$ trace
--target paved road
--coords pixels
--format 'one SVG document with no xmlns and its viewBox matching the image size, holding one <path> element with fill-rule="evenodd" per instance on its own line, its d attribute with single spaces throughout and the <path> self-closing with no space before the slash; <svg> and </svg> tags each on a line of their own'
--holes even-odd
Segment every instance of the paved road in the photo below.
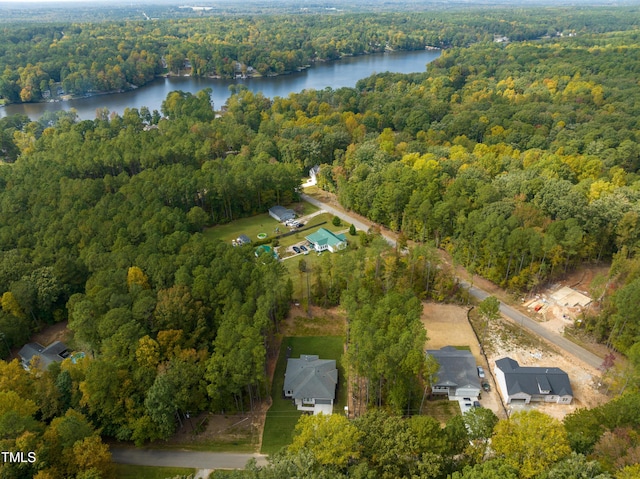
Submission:
<svg viewBox="0 0 640 479">
<path fill-rule="evenodd" d="M 329 204 L 320 201 L 301 192 L 300 196 L 303 200 L 340 218 L 345 222 L 353 224 L 359 230 L 368 231 L 372 223 L 366 223 L 351 215 L 334 207 Z M 396 247 L 396 243 L 395 239 L 383 233 L 381 234 L 392 247 Z"/>
<path fill-rule="evenodd" d="M 515 309 L 501 302 L 500 307 L 501 312 L 522 327 L 527 329 L 555 345 L 591 366 L 597 368 L 601 365 L 603 360 L 594 354 L 566 339 L 562 336 L 546 329 L 538 323 Z M 369 226 L 348 213 L 338 210 L 330 205 L 302 193 L 302 199 L 339 217 L 343 220 L 354 224 L 357 228 L 365 231 L 368 230 Z M 468 288 L 472 296 L 480 300 L 485 299 L 490 293 L 468 283 L 459 278 L 459 281 Z M 395 246 L 395 239 L 385 236 L 385 239 L 393 246 Z"/>
<path fill-rule="evenodd" d="M 112 461 L 116 463 L 140 465 L 175 467 L 187 467 L 199 469 L 244 469 L 246 464 L 250 459 L 255 458 L 259 465 L 267 465 L 266 456 L 260 454 L 218 453 L 198 451 L 155 449 L 117 448 L 111 448 Z"/>
<path fill-rule="evenodd" d="M 546 329 L 537 322 L 502 302 L 500 302 L 500 311 L 522 327 L 529 330 L 589 365 L 597 369 L 602 364 L 603 359 L 558 334 Z M 480 300 L 484 299 L 491 294 L 465 281 L 460 280 L 460 283 L 467 287 L 471 295 Z"/>
</svg>

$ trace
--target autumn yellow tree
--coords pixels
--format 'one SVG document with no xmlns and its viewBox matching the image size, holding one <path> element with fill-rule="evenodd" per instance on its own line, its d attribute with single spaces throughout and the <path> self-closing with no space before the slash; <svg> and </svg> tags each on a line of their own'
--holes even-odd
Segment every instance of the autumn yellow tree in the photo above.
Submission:
<svg viewBox="0 0 640 479">
<path fill-rule="evenodd" d="M 150 289 L 148 278 L 140 268 L 136 266 L 132 266 L 128 268 L 127 277 L 127 285 L 130 291 L 136 286 L 143 289 Z"/>
<path fill-rule="evenodd" d="M 520 471 L 520 477 L 525 479 L 532 478 L 544 471 L 550 466 L 568 456 L 571 451 L 565 429 L 561 423 L 545 414 L 535 410 L 514 412 L 509 419 L 501 421 L 496 425 L 492 439 L 492 447 L 497 456 L 504 458 L 505 462 Z"/>
<path fill-rule="evenodd" d="M 311 416 L 307 415 L 301 416 L 295 428 L 295 436 L 293 442 L 289 447 L 289 451 L 295 454 L 304 449 L 308 450 L 320 464 L 326 466 L 331 465 L 344 468 L 351 460 L 360 458 L 360 446 L 359 442 L 363 434 L 342 415 L 328 415 L 320 414 Z"/>
</svg>

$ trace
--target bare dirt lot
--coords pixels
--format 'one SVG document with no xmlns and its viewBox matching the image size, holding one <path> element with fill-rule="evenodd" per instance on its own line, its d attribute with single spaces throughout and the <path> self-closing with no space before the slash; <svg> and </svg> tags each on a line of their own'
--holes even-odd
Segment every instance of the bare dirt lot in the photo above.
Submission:
<svg viewBox="0 0 640 479">
<path fill-rule="evenodd" d="M 525 406 L 538 409 L 558 419 L 562 419 L 566 415 L 582 407 L 591 408 L 606 402 L 608 398 L 598 390 L 601 372 L 565 353 L 561 353 L 547 343 L 535 336 L 522 330 L 510 321 L 503 318 L 489 325 L 485 350 L 492 373 L 494 372 L 496 360 L 507 356 L 517 361 L 521 366 L 534 366 L 539 367 L 550 366 L 557 367 L 565 371 L 569 376 L 574 396 L 572 405 L 540 404 Z M 509 405 L 507 409 L 514 410 Z"/>
<path fill-rule="evenodd" d="M 426 345 L 426 349 L 439 349 L 446 346 L 468 346 L 473 354 L 478 358 L 480 357 L 480 346 L 474 332 L 467 319 L 467 314 L 468 308 L 455 305 L 430 303 L 423 303 L 423 310 L 422 321 L 427 333 L 428 339 Z"/>
<path fill-rule="evenodd" d="M 496 360 L 508 356 L 514 359 L 524 366 L 552 366 L 561 368 L 569 375 L 574 394 L 574 402 L 570 405 L 539 404 L 531 406 L 559 419 L 581 407 L 593 407 L 607 401 L 607 397 L 598 391 L 600 372 L 570 357 L 565 357 L 545 342 L 523 331 L 516 325 L 505 319 L 498 320 L 490 325 L 486 335 L 484 348 L 486 359 L 480 354 L 480 346 L 471 326 L 467 319 L 467 308 L 453 305 L 426 303 L 423 309 L 423 322 L 428 334 L 427 349 L 437 349 L 447 345 L 458 346 L 468 346 L 476 358 L 479 365 L 484 365 L 487 370 L 487 378 L 491 386 L 491 392 L 483 395 L 481 402 L 483 406 L 491 408 L 499 417 L 505 417 L 507 411 L 513 410 L 508 406 L 504 407 L 500 400 L 493 375 Z"/>
</svg>

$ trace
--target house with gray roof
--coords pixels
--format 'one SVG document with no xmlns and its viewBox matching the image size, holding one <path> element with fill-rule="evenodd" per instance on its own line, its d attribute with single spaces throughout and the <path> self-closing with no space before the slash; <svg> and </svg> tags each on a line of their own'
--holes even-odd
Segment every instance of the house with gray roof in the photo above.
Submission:
<svg viewBox="0 0 640 479">
<path fill-rule="evenodd" d="M 301 355 L 300 358 L 288 358 L 283 391 L 284 396 L 293 399 L 298 410 L 316 413 L 332 414 L 333 406 L 338 378 L 338 373 L 335 360 L 320 359 L 318 355 Z"/>
<path fill-rule="evenodd" d="M 36 358 L 38 368 L 45 371 L 52 362 L 60 362 L 66 358 L 69 357 L 70 353 L 66 345 L 59 341 L 55 341 L 55 342 L 46 347 L 36 342 L 26 344 L 26 345 L 21 348 L 18 354 L 22 365 L 25 370 L 29 370 L 33 359 Z"/>
<path fill-rule="evenodd" d="M 432 385 L 432 395 L 447 395 L 450 400 L 458 400 L 467 397 L 473 400 L 479 398 L 481 387 L 477 372 L 476 360 L 472 353 L 468 350 L 458 349 L 452 346 L 447 346 L 437 350 L 427 350 L 427 355 L 431 356 L 437 361 L 440 366 L 435 380 Z"/>
<path fill-rule="evenodd" d="M 295 211 L 285 208 L 282 206 L 277 205 L 270 208 L 268 212 L 270 216 L 279 222 L 284 222 L 291 219 L 295 219 L 296 215 Z"/>
<path fill-rule="evenodd" d="M 573 396 L 571 385 L 567 373 L 556 367 L 528 367 L 520 366 L 518 362 L 508 357 L 496 361 L 495 375 L 497 383 L 505 402 L 509 404 L 515 402 L 527 404 L 531 402 L 551 402 L 563 404 L 571 404 Z"/>
</svg>

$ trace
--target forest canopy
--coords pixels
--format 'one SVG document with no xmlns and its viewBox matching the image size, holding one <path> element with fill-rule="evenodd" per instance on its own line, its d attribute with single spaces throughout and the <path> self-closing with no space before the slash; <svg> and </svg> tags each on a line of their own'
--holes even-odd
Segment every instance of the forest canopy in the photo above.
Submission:
<svg viewBox="0 0 640 479">
<path fill-rule="evenodd" d="M 209 93 L 170 92 L 159 111 L 128 109 L 121 115 L 99 110 L 96 120 L 78 121 L 68 112 L 31 122 L 26 116 L 0 119 L 0 276 L 2 351 L 23 344 L 33 329 L 67 319 L 76 346 L 88 355 L 74 366 L 66 362 L 40 374 L 24 372 L 16 361 L 2 364 L 2 418 L 0 439 L 3 450 L 28 443 L 43 453 L 69 458 L 74 448 L 95 451 L 94 462 L 51 461 L 46 472 L 53 477 L 78 477 L 83 468 L 101 468 L 105 450 L 96 433 L 137 443 L 170 437 L 186 412 L 247 410 L 267 392 L 266 353 L 289 306 L 293 288 L 285 267 L 268 254 L 256 259 L 252 248 L 236 248 L 203 235 L 204 228 L 265 212 L 271 206 L 296 201 L 301 178 L 319 164 L 319 186 L 335 194 L 342 205 L 417 243 L 407 255 L 382 251 L 368 259 L 359 254 L 332 260 L 314 282 L 313 297 L 320 305 L 343 305 L 353 328 L 347 360 L 371 383 L 369 402 L 401 413 L 410 408 L 426 366 L 420 350 L 425 338 L 419 322 L 420 299 L 444 300 L 457 292 L 455 280 L 436 264 L 431 246 L 446 249 L 458 263 L 512 291 L 529 291 L 586 261 L 612 261 L 611 271 L 594 293 L 603 308 L 582 325 L 630 358 L 620 391 L 638 391 L 640 324 L 637 307 L 640 278 L 640 137 L 640 45 L 634 9 L 576 10 L 547 13 L 524 12 L 512 22 L 515 11 L 456 14 L 438 28 L 421 30 L 413 24 L 428 17 L 388 15 L 366 17 L 299 17 L 259 23 L 265 31 L 253 31 L 240 19 L 217 27 L 221 41 L 208 37 L 206 21 L 8 27 L 1 32 L 2 61 L 34 54 L 27 64 L 3 69 L 2 96 L 17 102 L 25 88 L 36 94 L 53 82 L 78 81 L 82 88 L 95 88 L 92 77 L 141 84 L 158 72 L 158 60 L 174 51 L 180 65 L 199 44 L 212 45 L 234 62 L 255 34 L 278 53 L 296 51 L 292 66 L 310 52 L 324 58 L 356 48 L 435 44 L 450 47 L 423 73 L 408 75 L 385 73 L 360 80 L 355 88 L 312 90 L 271 99 L 238 87 L 221 112 L 213 111 Z M 469 444 L 465 426 L 459 418 L 443 429 L 373 412 L 347 431 L 352 449 L 332 468 L 338 478 L 360 456 L 362 476 L 443 475 Z M 637 433 L 635 396 L 627 393 L 618 404 L 626 413 L 616 423 L 610 408 L 581 413 L 553 427 L 562 446 L 547 477 L 573 477 L 563 471 L 602 470 L 580 453 L 600 456 L 607 472 L 619 467 L 607 461 L 610 447 Z M 528 478 L 542 472 L 510 451 L 506 441 L 491 464 L 461 463 L 456 477 L 514 477 L 523 468 Z M 291 456 L 281 455 L 278 467 L 287 470 L 302 456 L 313 472 L 327 461 L 305 438 L 304 422 Z M 411 428 L 430 431 L 450 445 L 393 442 L 393 437 L 412 437 Z M 358 244 L 377 250 L 375 235 L 362 233 Z M 523 416 L 514 427 L 540 424 L 544 419 Z M 96 58 L 95 65 L 75 63 L 75 53 Z M 305 38 L 306 22 L 316 22 L 313 38 Z M 163 35 L 165 51 L 155 51 L 155 35 Z M 121 34 L 121 45 L 107 35 L 108 27 Z M 617 463 L 629 468 L 633 455 L 623 455 Z M 493 34 L 511 36 L 511 42 L 493 42 Z M 390 452 L 388 461 L 375 453 L 383 446 Z M 592 426 L 599 416 L 608 418 L 603 427 Z M 330 28 L 323 43 L 314 34 Z M 206 63 L 202 75 L 219 68 Z M 47 57 L 49 47 L 65 54 Z M 426 453 L 440 446 L 439 458 Z M 443 21 L 434 14 L 426 23 Z M 105 51 L 96 47 L 104 36 Z"/>
<path fill-rule="evenodd" d="M 54 22 L 30 24 L 25 22 L 4 24 L 0 34 L 0 102 L 23 102 L 41 101 L 66 95 L 82 95 L 140 87 L 163 73 L 229 77 L 248 74 L 273 75 L 292 72 L 318 61 L 334 60 L 346 55 L 357 55 L 394 50 L 418 50 L 428 46 L 441 48 L 460 47 L 492 40 L 495 35 L 517 41 L 530 40 L 562 33 L 597 33 L 634 28 L 637 11 L 629 7 L 609 10 L 559 8 L 553 11 L 537 9 L 464 10 L 448 12 L 371 13 L 341 13 L 290 15 L 228 15 L 168 20 L 77 23 Z"/>
</svg>

